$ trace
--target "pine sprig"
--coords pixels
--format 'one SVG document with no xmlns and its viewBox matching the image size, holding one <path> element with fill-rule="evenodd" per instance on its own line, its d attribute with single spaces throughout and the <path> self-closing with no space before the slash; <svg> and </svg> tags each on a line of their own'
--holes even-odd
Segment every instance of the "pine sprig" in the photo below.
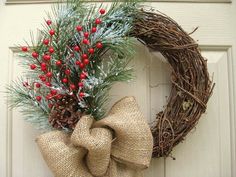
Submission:
<svg viewBox="0 0 236 177">
<path fill-rule="evenodd" d="M 44 24 L 36 40 L 32 39 L 32 45 L 27 44 L 29 51 L 20 53 L 22 67 L 25 69 L 24 76 L 28 81 L 26 82 L 21 79 L 13 83 L 8 89 L 9 100 L 11 108 L 21 107 L 21 112 L 25 115 L 26 120 L 34 124 L 39 128 L 48 129 L 50 125 L 47 120 L 52 108 L 56 110 L 58 99 L 60 100 L 63 95 L 67 95 L 77 100 L 77 111 L 86 114 L 90 114 L 96 119 L 101 119 L 106 112 L 104 108 L 109 99 L 109 91 L 114 83 L 118 82 L 129 81 L 132 77 L 132 68 L 127 66 L 134 53 L 132 38 L 127 37 L 131 29 L 134 19 L 134 15 L 137 9 L 137 1 L 133 0 L 128 0 L 124 2 L 115 2 L 106 8 L 106 14 L 102 15 L 98 13 L 100 9 L 105 7 L 102 4 L 98 5 L 75 0 L 69 0 L 65 3 L 58 3 L 53 6 L 52 13 L 48 14 L 48 18 L 47 25 Z M 68 128 L 61 124 L 61 129 L 68 130 Z M 79 30 L 78 25 L 82 25 L 83 29 Z M 88 38 L 84 35 L 88 32 Z M 98 22 L 101 18 L 102 23 Z M 95 31 L 91 32 L 94 27 Z M 87 52 L 92 49 L 91 53 Z M 78 87 L 77 84 L 83 85 Z"/>
<path fill-rule="evenodd" d="M 51 127 L 48 122 L 47 120 L 49 112 L 50 111 L 45 101 L 41 102 L 41 104 L 39 104 L 35 98 L 34 91 L 27 89 L 27 87 L 30 87 L 27 82 L 25 82 L 21 79 L 20 79 L 16 81 L 11 84 L 13 85 L 7 86 L 7 98 L 9 102 L 8 106 L 12 109 L 17 107 L 21 107 L 20 111 L 23 115 L 25 120 L 35 125 L 39 129 L 49 130 Z M 22 83 L 24 84 L 23 88 L 21 84 Z"/>
</svg>

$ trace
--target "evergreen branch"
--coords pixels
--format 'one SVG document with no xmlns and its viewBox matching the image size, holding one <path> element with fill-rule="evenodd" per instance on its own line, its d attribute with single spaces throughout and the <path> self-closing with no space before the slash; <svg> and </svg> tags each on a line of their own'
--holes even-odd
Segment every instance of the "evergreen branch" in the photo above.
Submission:
<svg viewBox="0 0 236 177">
<path fill-rule="evenodd" d="M 132 28 L 132 24 L 136 13 L 139 0 L 126 0 L 123 2 L 114 1 L 107 9 L 107 13 L 102 16 L 102 23 L 98 25 L 96 33 L 90 33 L 89 40 L 91 44 L 81 46 L 84 38 L 84 33 L 76 31 L 77 24 L 83 26 L 83 32 L 90 32 L 96 19 L 101 17 L 98 10 L 105 6 L 102 4 L 99 5 L 76 0 L 67 0 L 66 3 L 57 2 L 52 9 L 52 13 L 48 14 L 48 18 L 52 20 L 53 23 L 49 25 L 43 25 L 43 29 L 41 29 L 36 40 L 32 34 L 32 43 L 30 52 L 36 52 L 40 55 L 36 58 L 32 57 L 30 53 L 19 53 L 22 59 L 21 64 L 24 69 L 24 78 L 28 79 L 29 87 L 21 84 L 25 81 L 20 79 L 7 88 L 8 97 L 11 108 L 20 107 L 22 112 L 25 116 L 26 120 L 34 124 L 39 128 L 48 129 L 50 126 L 48 122 L 48 117 L 51 111 L 48 106 L 49 102 L 56 105 L 57 101 L 53 100 L 47 99 L 48 95 L 52 90 L 56 90 L 58 95 L 73 95 L 77 98 L 78 104 L 78 112 L 90 114 L 96 119 L 102 118 L 105 113 L 105 106 L 109 100 L 109 91 L 114 83 L 128 81 L 132 78 L 132 69 L 128 65 L 134 54 L 133 43 L 131 39 L 127 36 Z M 84 71 L 76 65 L 76 61 L 83 61 L 81 55 L 88 53 L 88 48 L 96 48 L 96 49 L 92 55 L 89 54 L 90 63 L 86 67 L 86 71 L 89 75 L 83 81 L 85 86 L 73 91 L 70 87 L 71 84 L 77 84 L 81 82 L 80 75 Z M 47 63 L 47 71 L 42 70 L 41 66 L 44 62 L 44 55 L 49 53 L 49 47 L 53 48 L 55 52 L 50 54 L 51 59 Z M 45 78 L 51 86 L 46 85 L 44 81 L 39 76 L 45 76 L 47 72 L 51 72 L 53 76 Z M 102 42 L 103 47 L 97 50 L 96 45 L 98 42 Z M 42 100 L 37 102 L 36 98 L 37 94 L 42 94 Z M 74 52 L 73 46 L 79 46 L 81 51 Z M 42 40 L 49 39 L 50 43 L 46 46 Z M 51 29 L 55 29 L 55 33 L 52 37 L 49 33 Z M 33 63 L 37 66 L 33 71 L 29 66 Z M 86 94 L 82 99 L 79 95 L 82 90 Z M 72 74 L 68 75 L 65 74 L 65 69 L 69 69 Z M 41 84 L 40 89 L 35 88 L 35 83 Z M 61 66 L 59 67 L 54 64 L 58 61 L 61 61 Z M 61 82 L 63 78 L 68 78 L 68 83 Z M 61 128 L 66 129 L 66 127 Z"/>
<path fill-rule="evenodd" d="M 6 90 L 7 97 L 9 102 L 8 103 L 9 108 L 13 109 L 14 108 L 20 108 L 20 111 L 24 117 L 25 120 L 33 124 L 40 129 L 44 129 L 46 130 L 51 129 L 51 128 L 47 120 L 48 118 L 49 111 L 45 101 L 43 104 L 39 104 L 35 99 L 34 94 L 33 92 L 29 92 L 27 88 L 21 85 L 19 85 L 19 83 L 23 83 L 21 78 L 17 82 L 13 82 L 12 85 L 7 87 Z"/>
</svg>

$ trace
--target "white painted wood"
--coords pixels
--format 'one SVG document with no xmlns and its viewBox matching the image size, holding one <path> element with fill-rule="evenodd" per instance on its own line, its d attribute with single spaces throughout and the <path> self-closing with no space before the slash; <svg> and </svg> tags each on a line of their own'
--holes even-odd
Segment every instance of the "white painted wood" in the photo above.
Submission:
<svg viewBox="0 0 236 177">
<path fill-rule="evenodd" d="M 233 1 L 230 0 L 150 0 L 151 3 L 151 1 L 160 2 L 184 2 L 199 3 L 229 3 Z"/>
<path fill-rule="evenodd" d="M 232 1 L 230 0 L 147 0 L 147 2 L 183 2 L 200 3 L 229 3 Z M 6 4 L 35 4 L 48 3 L 52 3 L 57 1 L 54 0 L 6 0 Z M 98 0 L 87 0 L 87 2 L 93 1 L 91 2 L 101 2 Z M 108 0 L 105 2 L 110 2 L 113 0 Z"/>
<path fill-rule="evenodd" d="M 11 129 L 12 135 L 11 141 L 12 141 L 11 149 L 12 149 L 11 175 L 14 177 L 23 177 L 30 176 L 28 177 L 35 176 L 36 173 L 37 175 L 38 176 L 47 177 L 52 176 L 52 175 L 43 159 L 35 142 L 35 139 L 41 132 L 34 129 L 31 125 L 27 123 L 23 120 L 23 116 L 20 115 L 19 110 L 14 110 L 11 118 L 13 119 L 11 127 L 8 128 Z M 22 72 L 22 69 L 18 66 L 22 59 L 17 58 L 17 52 L 14 52 L 11 59 L 13 61 L 12 64 L 12 73 L 13 79 L 17 79 Z"/>
<path fill-rule="evenodd" d="M 230 4 L 206 3 L 163 3 L 152 2 L 147 3 L 154 6 L 159 10 L 174 18 L 183 28 L 190 32 L 198 25 L 200 29 L 192 35 L 200 44 L 204 54 L 209 60 L 209 69 L 211 76 L 214 71 L 214 80 L 217 84 L 213 95 L 208 106 L 207 112 L 202 118 L 194 131 L 188 135 L 186 141 L 175 148 L 172 155 L 177 158 L 175 161 L 169 159 L 153 159 L 150 168 L 145 171 L 145 177 L 236 177 L 235 165 L 235 132 L 236 124 L 235 119 L 236 111 L 235 107 L 236 95 L 236 64 L 235 60 L 236 48 L 236 22 L 235 18 L 236 4 L 234 1 Z M 51 177 L 52 175 L 46 166 L 42 158 L 34 141 L 35 137 L 40 133 L 28 124 L 24 122 L 18 112 L 7 111 L 6 103 L 2 98 L 0 101 L 1 115 L 0 134 L 0 177 Z M 125 95 L 132 95 L 136 96 L 141 109 L 149 122 L 155 118 L 155 113 L 161 110 L 165 104 L 169 91 L 169 72 L 168 65 L 164 62 L 160 60 L 160 56 L 149 53 L 147 49 L 137 44 L 137 54 L 133 63 L 135 67 L 136 71 L 137 80 L 127 84 L 117 84 L 111 92 L 112 98 L 111 104 L 120 98 Z M 17 66 L 17 62 L 20 62 L 15 56 L 11 48 L 15 44 L 22 43 L 23 39 L 29 40 L 29 30 L 33 30 L 40 26 L 43 21 L 44 11 L 49 10 L 50 4 L 44 4 L 16 5 L 6 6 L 2 0 L 0 3 L 0 59 L 1 73 L 0 86 L 0 90 L 4 91 L 4 86 L 11 78 L 15 77 L 21 71 Z M 3 98 L 3 94 L 1 91 L 0 94 Z M 212 129 L 210 125 L 215 125 Z"/>
<path fill-rule="evenodd" d="M 40 159 L 29 159 L 35 154 L 31 152 L 38 149 L 33 146 L 34 142 L 34 138 L 28 140 L 19 132 L 15 133 L 16 130 L 24 132 L 24 133 L 32 136 L 34 135 L 32 132 L 24 130 L 25 122 L 19 123 L 17 129 L 13 132 L 11 128 L 12 127 L 11 123 L 17 125 L 14 121 L 18 118 L 20 119 L 17 114 L 13 114 L 18 116 L 13 116 L 9 110 L 8 112 L 5 97 L 5 86 L 11 78 L 13 70 L 13 53 L 10 48 L 19 43 L 22 42 L 22 39 L 30 40 L 29 31 L 31 29 L 35 29 L 41 25 L 38 22 L 42 20 L 42 16 L 44 16 L 44 10 L 38 9 L 38 6 L 30 6 L 32 5 L 18 7 L 20 6 L 5 6 L 4 2 L 0 0 L 0 23 L 1 21 L 0 30 L 0 44 L 1 52 L 0 57 L 1 75 L 2 79 L 0 81 L 0 94 L 2 99 L 0 101 L 1 112 L 0 137 L 0 177 L 10 177 L 14 174 L 18 173 L 21 174 L 25 174 L 24 177 L 27 177 L 27 171 L 32 170 L 35 174 L 29 176 L 37 176 L 38 174 L 42 174 L 44 170 L 38 171 L 36 167 L 30 169 L 30 166 L 27 166 L 26 159 L 21 157 L 27 157 L 29 162 L 31 162 L 27 164 L 37 164 L 40 166 Z M 49 10 L 49 5 L 41 5 L 41 9 Z M 10 149 L 14 147 L 15 149 L 19 149 L 18 153 L 16 154 L 14 149 Z M 31 149 L 31 151 L 27 149 L 22 150 L 25 146 Z M 16 159 L 18 160 L 18 165 L 13 161 Z M 33 144 L 26 143 L 29 141 Z M 20 168 L 23 164 L 24 168 Z M 25 153 L 25 156 L 21 155 Z"/>
</svg>

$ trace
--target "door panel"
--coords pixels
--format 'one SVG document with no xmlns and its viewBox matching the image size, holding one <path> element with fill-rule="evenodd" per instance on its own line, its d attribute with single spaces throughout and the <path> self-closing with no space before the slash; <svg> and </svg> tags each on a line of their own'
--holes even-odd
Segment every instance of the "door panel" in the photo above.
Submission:
<svg viewBox="0 0 236 177">
<path fill-rule="evenodd" d="M 195 27 L 199 26 L 199 29 L 193 35 L 194 39 L 198 40 L 204 55 L 208 60 L 209 72 L 216 84 L 213 94 L 209 102 L 207 111 L 200 120 L 196 128 L 187 136 L 186 140 L 175 148 L 172 155 L 176 160 L 169 158 L 152 159 L 150 168 L 145 171 L 145 177 L 235 177 L 235 171 L 235 103 L 236 87 L 235 74 L 236 63 L 233 59 L 236 51 L 236 23 L 235 19 L 236 6 L 235 2 L 227 4 L 216 3 L 214 4 L 201 3 L 197 4 L 193 3 L 163 3 L 151 2 L 147 3 L 154 6 L 159 10 L 167 14 L 177 21 L 187 31 L 191 32 Z M 42 158 L 34 141 L 37 135 L 41 133 L 30 125 L 24 122 L 22 116 L 16 111 L 7 111 L 5 100 L 0 100 L 2 121 L 0 125 L 0 155 L 2 160 L 0 162 L 0 177 L 51 177 L 52 175 Z M 168 65 L 159 53 L 152 53 L 140 44 L 137 44 L 137 53 L 131 65 L 135 67 L 136 79 L 129 83 L 116 84 L 111 91 L 111 101 L 110 106 L 116 101 L 123 96 L 132 95 L 136 97 L 141 109 L 149 122 L 155 119 L 155 114 L 165 106 L 170 89 L 170 80 L 169 82 L 170 70 Z M 17 76 L 22 72 L 17 63 L 22 61 L 16 57 L 17 50 L 14 48 L 14 44 L 22 43 L 23 39 L 29 40 L 29 29 L 35 29 L 39 27 L 44 16 L 44 12 L 50 8 L 50 4 L 12 5 L 6 5 L 0 2 L 0 47 L 1 55 L 0 66 L 2 66 L 2 79 L 0 83 L 1 90 L 4 90 L 4 85 Z"/>
<path fill-rule="evenodd" d="M 209 71 L 213 77 L 214 81 L 216 84 L 213 94 L 209 102 L 206 113 L 202 117 L 197 126 L 187 137 L 185 141 L 176 147 L 173 152 L 173 156 L 177 159 L 173 161 L 172 159 L 168 158 L 166 162 L 166 177 L 187 177 L 191 176 L 198 177 L 226 177 L 231 176 L 231 167 L 230 158 L 231 154 L 230 139 L 230 123 L 232 118 L 230 115 L 229 99 L 232 95 L 229 94 L 228 68 L 228 62 L 232 58 L 228 58 L 227 51 L 204 51 L 203 54 L 208 60 Z"/>
</svg>

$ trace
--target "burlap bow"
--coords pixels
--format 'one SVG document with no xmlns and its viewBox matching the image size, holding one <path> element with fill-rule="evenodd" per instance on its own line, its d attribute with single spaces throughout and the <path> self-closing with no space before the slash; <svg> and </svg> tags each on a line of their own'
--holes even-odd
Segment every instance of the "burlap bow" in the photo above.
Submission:
<svg viewBox="0 0 236 177">
<path fill-rule="evenodd" d="M 83 116 L 78 123 L 72 135 L 70 135 L 60 131 L 55 131 L 44 134 L 37 138 L 37 143 L 46 162 L 56 177 L 136 177 L 142 177 L 142 170 L 148 167 L 151 159 L 153 145 L 153 141 L 150 129 L 138 107 L 136 100 L 132 97 L 125 97 L 114 105 L 106 118 L 96 122 L 88 116 Z"/>
</svg>

